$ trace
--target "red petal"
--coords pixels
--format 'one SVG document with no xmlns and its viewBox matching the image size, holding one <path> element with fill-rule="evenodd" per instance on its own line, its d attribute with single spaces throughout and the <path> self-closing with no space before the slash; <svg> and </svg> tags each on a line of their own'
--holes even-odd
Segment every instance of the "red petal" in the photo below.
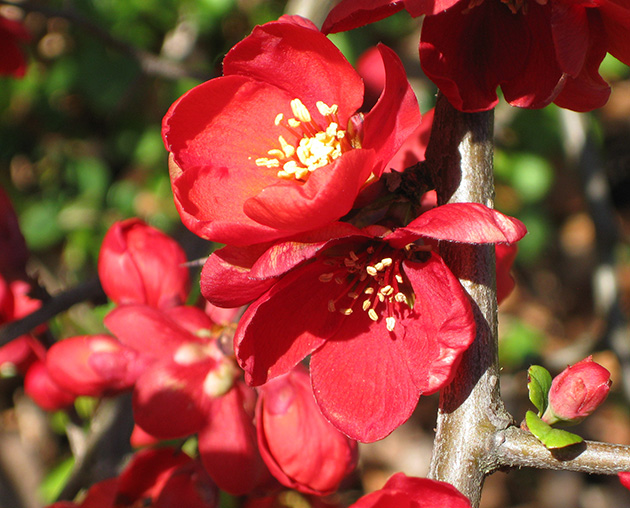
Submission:
<svg viewBox="0 0 630 508">
<path fill-rule="evenodd" d="M 182 344 L 186 342 L 200 342 L 199 338 L 188 332 L 165 314 L 151 307 L 140 305 L 128 305 L 115 308 L 104 319 L 105 326 L 124 344 L 136 350 L 148 358 L 157 360 L 170 355 Z"/>
<path fill-rule="evenodd" d="M 409 370 L 407 360 L 409 346 L 403 342 L 409 340 L 402 327 L 394 339 L 386 329 L 384 319 L 375 324 L 364 312 L 357 311 L 350 316 L 345 317 L 334 338 L 330 339 L 318 350 L 312 354 L 310 366 L 314 392 L 322 413 L 338 429 L 352 438 L 364 442 L 372 442 L 385 437 L 410 417 L 422 393 Z"/>
<path fill-rule="evenodd" d="M 366 115 L 363 125 L 364 132 L 363 145 L 365 149 L 374 149 L 377 156 L 377 166 L 371 169 L 378 178 L 387 164 L 405 141 L 420 123 L 421 117 L 416 97 L 407 79 L 405 69 L 395 52 L 380 43 L 378 47 L 384 64 L 386 75 L 386 83 L 382 94 L 374 108 Z"/>
<path fill-rule="evenodd" d="M 206 427 L 199 432 L 198 448 L 204 467 L 220 489 L 234 495 L 245 495 L 250 493 L 257 487 L 270 483 L 271 477 L 259 454 L 256 441 L 256 432 L 253 422 L 253 405 L 254 393 L 244 385 L 237 385 L 217 401 L 213 407 L 213 416 Z"/>
<path fill-rule="evenodd" d="M 429 395 L 440 389 L 451 381 L 462 354 L 474 340 L 476 327 L 468 296 L 457 279 L 439 256 L 433 254 L 427 263 L 403 262 L 404 271 L 411 283 L 415 294 L 414 312 L 417 319 L 408 319 L 400 325 L 406 326 L 410 335 L 422 344 L 408 349 L 410 370 L 423 393 Z M 428 355 L 422 355 L 423 349 Z"/>
<path fill-rule="evenodd" d="M 606 36 L 606 47 L 607 51 L 620 60 L 630 66 L 630 38 L 627 36 L 630 31 L 630 5 L 627 1 L 621 0 L 612 1 L 608 0 L 602 0 L 598 8 L 604 25 L 604 29 Z"/>
<path fill-rule="evenodd" d="M 322 27 L 322 32 L 326 34 L 351 30 L 358 27 L 381 20 L 403 9 L 405 3 L 401 0 L 341 0 L 329 13 Z"/>
<path fill-rule="evenodd" d="M 556 56 L 561 71 L 573 77 L 578 75 L 583 66 L 589 42 L 589 29 L 585 7 L 580 5 L 554 1 L 551 5 L 551 14 L 550 19 Z"/>
<path fill-rule="evenodd" d="M 428 210 L 404 228 L 399 228 L 386 238 L 391 244 L 402 246 L 415 240 L 418 236 L 457 242 L 478 244 L 495 243 L 513 243 L 521 239 L 527 232 L 526 228 L 522 222 L 478 203 L 451 203 Z"/>
<path fill-rule="evenodd" d="M 358 74 L 335 45 L 313 25 L 304 20 L 301 25 L 282 19 L 255 27 L 252 34 L 235 46 L 226 56 L 223 63 L 224 75 L 237 74 L 267 83 L 284 90 L 290 95 L 290 99 L 299 98 L 311 112 L 316 112 L 316 101 L 322 101 L 331 106 L 336 103 L 339 107 L 340 125 L 346 125 L 349 118 L 363 103 L 363 84 Z M 254 117 L 255 128 L 260 129 L 260 119 Z M 279 112 L 285 112 L 285 118 L 290 118 L 284 110 L 277 110 L 272 118 Z"/>
<path fill-rule="evenodd" d="M 375 164 L 373 151 L 366 149 L 356 149 L 346 153 L 331 163 L 312 172 L 307 182 L 303 185 L 290 181 L 281 181 L 264 189 L 258 194 L 245 202 L 244 211 L 253 220 L 269 227 L 296 233 L 321 227 L 338 219 L 350 211 L 357 195 L 369 176 Z"/>
<path fill-rule="evenodd" d="M 259 279 L 251 278 L 251 267 L 268 246 L 261 244 L 248 247 L 237 247 L 227 246 L 213 253 L 204 264 L 201 275 L 201 293 L 210 303 L 222 307 L 237 307 L 250 303 L 266 291 L 275 283 L 275 279 Z"/>
<path fill-rule="evenodd" d="M 610 87 L 599 74 L 599 67 L 606 54 L 606 34 L 598 12 L 589 8 L 587 12 L 589 18 L 591 33 L 588 39 L 588 48 L 585 61 L 580 73 L 574 78 L 568 77 L 561 92 L 554 101 L 556 105 L 581 112 L 590 111 L 603 106 L 608 100 L 610 93 Z"/>
<path fill-rule="evenodd" d="M 323 283 L 318 280 L 319 275 L 330 272 L 330 267 L 319 260 L 287 274 L 278 283 L 251 305 L 240 320 L 235 338 L 235 349 L 238 361 L 246 372 L 246 378 L 249 384 L 260 385 L 273 378 L 289 371 L 306 356 L 319 347 L 334 331 L 342 319 L 342 314 L 328 311 L 328 301 L 338 295 L 333 291 L 339 291 L 339 286 L 333 282 Z"/>
<path fill-rule="evenodd" d="M 167 362 L 153 365 L 137 380 L 133 395 L 134 419 L 141 428 L 150 434 L 161 439 L 173 439 L 187 436 L 200 430 L 205 424 L 209 416 L 210 399 L 204 396 L 202 390 L 203 383 L 214 362 L 207 360 L 184 365 L 173 362 Z"/>
</svg>

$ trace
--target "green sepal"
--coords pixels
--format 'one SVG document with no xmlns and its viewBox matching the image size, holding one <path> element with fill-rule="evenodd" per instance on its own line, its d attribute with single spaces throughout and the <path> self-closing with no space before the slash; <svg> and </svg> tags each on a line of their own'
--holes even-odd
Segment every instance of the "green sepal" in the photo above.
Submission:
<svg viewBox="0 0 630 508">
<path fill-rule="evenodd" d="M 561 448 L 582 442 L 583 438 L 575 434 L 559 429 L 553 428 L 542 420 L 532 411 L 527 411 L 526 416 L 526 423 L 531 433 L 539 439 L 546 448 L 551 449 Z"/>
<path fill-rule="evenodd" d="M 532 365 L 528 370 L 528 384 L 529 398 L 530 400 L 538 410 L 538 416 L 541 416 L 545 411 L 548 405 L 548 395 L 552 382 L 552 378 L 549 372 L 544 367 L 536 365 Z"/>
</svg>

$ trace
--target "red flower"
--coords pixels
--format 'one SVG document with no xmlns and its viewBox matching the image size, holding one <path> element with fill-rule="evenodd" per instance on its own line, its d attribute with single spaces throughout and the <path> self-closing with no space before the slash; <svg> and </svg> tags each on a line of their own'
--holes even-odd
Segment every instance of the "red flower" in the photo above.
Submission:
<svg viewBox="0 0 630 508">
<path fill-rule="evenodd" d="M 360 77 L 335 46 L 310 21 L 297 17 L 284 17 L 279 20 L 258 27 L 227 54 L 223 66 L 224 76 L 209 81 L 191 90 L 172 106 L 163 121 L 164 143 L 171 154 L 170 167 L 175 201 L 183 221 L 196 234 L 214 241 L 236 245 L 248 245 L 290 236 L 298 232 L 315 229 L 338 219 L 350 210 L 357 195 L 367 182 L 379 177 L 389 160 L 420 120 L 416 99 L 406 79 L 403 66 L 395 54 L 383 45 L 379 47 L 387 73 L 386 87 L 378 103 L 365 117 L 356 113 L 363 101 L 363 85 Z"/>
<path fill-rule="evenodd" d="M 253 288 L 248 295 L 261 295 L 247 310 L 239 323 L 235 339 L 235 352 L 250 384 L 259 385 L 288 372 L 307 355 L 311 355 L 311 377 L 316 398 L 325 417 L 348 436 L 361 441 L 373 441 L 384 437 L 409 418 L 421 394 L 432 394 L 450 381 L 461 356 L 474 338 L 474 320 L 466 293 L 438 255 L 416 242 L 422 238 L 477 243 L 515 242 L 525 234 L 525 227 L 521 223 L 479 204 L 448 204 L 428 211 L 407 226 L 391 232 L 377 225 L 361 230 L 343 223 L 327 229 L 327 238 L 317 239 L 311 234 L 308 243 L 295 239 L 272 247 L 247 269 L 242 266 L 230 266 L 230 258 L 236 249 L 228 247 L 210 257 L 202 273 L 202 294 L 213 303 L 231 304 L 224 294 L 234 295 L 240 306 L 239 288 Z M 233 256 L 238 263 L 244 256 Z"/>
<path fill-rule="evenodd" d="M 628 489 L 630 489 L 630 472 L 620 472 L 622 473 L 618 473 L 618 476 L 620 481 L 622 485 Z"/>
<path fill-rule="evenodd" d="M 560 106 L 579 111 L 587 111 L 603 106 L 608 99 L 610 88 L 598 73 L 599 66 L 607 51 L 625 63 L 630 63 L 630 9 L 625 3 L 612 0 L 585 1 L 559 0 L 540 2 L 533 0 L 444 0 L 438 1 L 416 0 L 394 1 L 380 0 L 368 2 L 345 0 L 332 10 L 322 30 L 327 33 L 353 28 L 380 19 L 405 8 L 414 16 L 427 15 L 423 23 L 420 44 L 420 60 L 424 71 L 448 98 L 453 106 L 463 111 L 481 111 L 493 108 L 498 102 L 496 89 L 500 86 L 507 101 L 512 105 L 537 109 L 554 102 Z"/>
<path fill-rule="evenodd" d="M 260 387 L 256 413 L 257 421 L 258 442 L 262 456 L 273 475 L 284 485 L 307 494 L 326 495 L 335 492 L 341 481 L 355 468 L 357 457 L 357 449 L 356 442 L 351 440 L 341 433 L 323 418 L 314 399 L 308 374 L 305 368 L 299 366 L 288 374 L 274 379 Z"/>
<path fill-rule="evenodd" d="M 444 482 L 429 479 L 408 477 L 401 473 L 397 473 L 390 478 L 382 489 L 371 493 L 361 498 L 348 508 L 399 508 L 403 507 L 426 508 L 471 508 L 470 501 L 453 486 Z"/>
<path fill-rule="evenodd" d="M 219 494 L 217 488 L 198 462 L 181 452 L 169 447 L 143 450 L 135 454 L 120 476 L 102 481 L 92 486 L 81 503 L 63 501 L 52 504 L 48 508 L 119 508 L 143 506 L 150 506 L 156 508 L 171 508 L 175 506 L 184 506 L 188 508 L 216 508 L 219 504 Z"/>
<path fill-rule="evenodd" d="M 256 447 L 256 434 L 253 422 L 255 392 L 237 379 L 239 372 L 234 362 L 220 351 L 214 334 L 215 328 L 211 320 L 199 309 L 191 307 L 175 307 L 162 311 L 143 305 L 128 305 L 119 307 L 105 317 L 105 324 L 123 343 L 143 357 L 145 368 L 136 381 L 133 394 L 134 419 L 142 430 L 157 438 L 166 439 L 181 438 L 198 432 L 199 453 L 206 470 L 221 489 L 235 495 L 243 495 L 268 482 L 271 478 Z"/>
<path fill-rule="evenodd" d="M 10 20 L 0 16 L 0 75 L 9 75 L 15 77 L 21 77 L 25 74 L 26 64 L 22 50 L 20 48 L 20 43 L 30 40 L 30 35 L 21 23 L 16 21 Z"/>
<path fill-rule="evenodd" d="M 551 425 L 558 422 L 566 424 L 576 424 L 592 413 L 606 398 L 609 392 L 611 383 L 610 372 L 606 369 L 592 360 L 591 356 L 566 369 L 553 379 L 549 393 L 549 405 L 542 418 L 547 423 Z"/>
<path fill-rule="evenodd" d="M 114 224 L 109 230 L 104 238 L 99 256 L 98 267 L 99 276 L 104 290 L 110 299 L 119 304 L 144 304 L 159 308 L 173 307 L 185 303 L 190 287 L 189 273 L 186 265 L 186 255 L 177 242 L 165 234 L 147 225 L 138 219 L 129 219 Z"/>
</svg>

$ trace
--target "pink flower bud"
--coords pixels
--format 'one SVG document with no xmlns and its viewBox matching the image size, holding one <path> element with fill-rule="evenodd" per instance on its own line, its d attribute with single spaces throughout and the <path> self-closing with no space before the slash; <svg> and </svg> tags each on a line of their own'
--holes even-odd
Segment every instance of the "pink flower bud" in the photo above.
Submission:
<svg viewBox="0 0 630 508">
<path fill-rule="evenodd" d="M 314 398 L 308 374 L 303 368 L 299 367 L 288 374 L 270 381 L 261 387 L 257 407 L 257 426 L 259 447 L 263 458 L 271 472 L 283 485 L 308 494 L 326 495 L 335 491 L 344 477 L 355 468 L 357 456 L 356 442 L 343 435 L 323 417 Z"/>
<path fill-rule="evenodd" d="M 98 272 L 104 290 L 108 297 L 118 304 L 143 304 L 162 309 L 183 304 L 187 298 L 190 287 L 189 273 L 185 265 L 186 256 L 183 250 L 172 238 L 137 219 L 131 219 L 113 224 L 104 238 L 99 257 Z"/>
<path fill-rule="evenodd" d="M 562 422 L 566 424 L 576 424 L 589 415 L 606 399 L 611 385 L 610 372 L 606 369 L 592 360 L 591 356 L 566 369 L 553 379 L 549 393 L 549 405 L 542 418 L 546 423 L 551 424 Z"/>
</svg>

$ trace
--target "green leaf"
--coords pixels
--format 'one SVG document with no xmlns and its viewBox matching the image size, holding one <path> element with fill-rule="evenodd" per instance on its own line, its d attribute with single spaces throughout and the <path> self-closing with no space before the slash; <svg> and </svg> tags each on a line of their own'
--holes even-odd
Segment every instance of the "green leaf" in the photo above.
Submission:
<svg viewBox="0 0 630 508">
<path fill-rule="evenodd" d="M 546 448 L 551 449 L 562 448 L 582 442 L 583 438 L 575 434 L 559 429 L 553 428 L 542 420 L 535 414 L 531 411 L 527 411 L 526 416 L 526 423 L 531 433 L 539 439 Z"/>
<path fill-rule="evenodd" d="M 53 503 L 62 491 L 68 480 L 73 469 L 74 463 L 74 457 L 69 457 L 58 464 L 46 475 L 39 488 L 39 493 L 45 504 Z"/>
<path fill-rule="evenodd" d="M 543 367 L 536 365 L 532 365 L 528 370 L 528 384 L 529 398 L 530 400 L 538 410 L 538 416 L 542 415 L 546 409 L 548 404 L 548 394 L 551 386 L 552 378 L 549 372 Z"/>
</svg>

